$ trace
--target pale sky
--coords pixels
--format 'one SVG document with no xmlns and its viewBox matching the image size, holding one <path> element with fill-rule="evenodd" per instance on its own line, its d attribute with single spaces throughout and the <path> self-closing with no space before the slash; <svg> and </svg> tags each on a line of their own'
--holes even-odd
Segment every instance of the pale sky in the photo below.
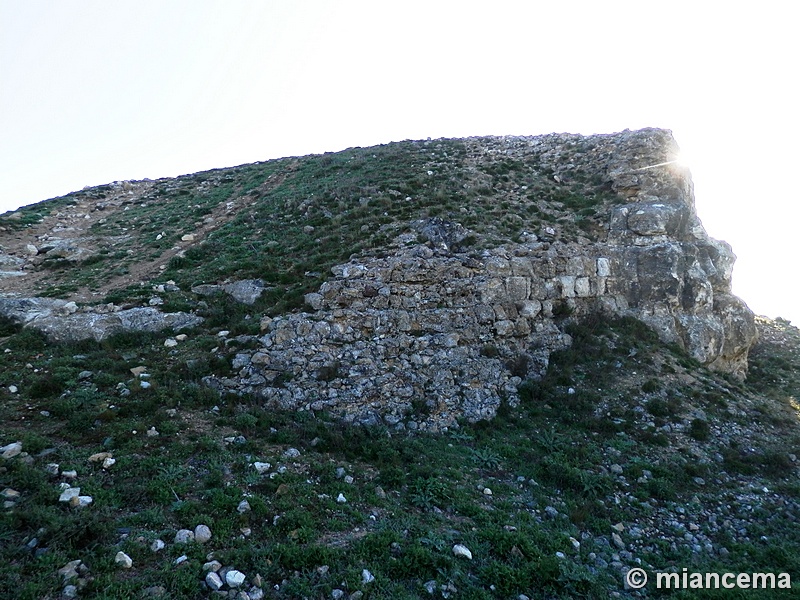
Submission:
<svg viewBox="0 0 800 600">
<path fill-rule="evenodd" d="M 800 284 L 795 276 L 800 192 L 792 183 L 800 146 L 797 81 L 800 38 L 796 30 L 799 10 L 792 1 L 530 1 L 171 0 L 0 0 L 0 211 L 116 180 L 165 177 L 285 156 L 310 154 L 399 140 L 482 135 L 533 135 L 553 132 L 604 133 L 650 126 L 671 128 L 693 171 L 699 215 L 711 235 L 730 242 L 739 258 L 734 271 L 734 289 L 757 313 L 789 318 L 800 325 Z"/>
</svg>

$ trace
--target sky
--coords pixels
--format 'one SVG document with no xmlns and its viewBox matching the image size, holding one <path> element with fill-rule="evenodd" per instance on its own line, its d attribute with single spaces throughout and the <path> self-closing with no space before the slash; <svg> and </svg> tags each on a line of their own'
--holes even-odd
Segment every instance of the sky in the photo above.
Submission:
<svg viewBox="0 0 800 600">
<path fill-rule="evenodd" d="M 698 214 L 711 236 L 730 242 L 739 258 L 733 274 L 734 290 L 758 313 L 800 322 L 800 284 L 796 275 L 800 191 L 791 182 L 799 155 L 800 125 L 797 78 L 800 39 L 795 30 L 799 10 L 790 1 L 605 1 L 291 0 L 0 0 L 0 212 L 115 180 L 166 177 L 280 157 L 311 154 L 410 139 L 488 135 L 534 135 L 554 132 L 605 133 L 651 126 L 671 129 L 693 174 Z"/>
</svg>

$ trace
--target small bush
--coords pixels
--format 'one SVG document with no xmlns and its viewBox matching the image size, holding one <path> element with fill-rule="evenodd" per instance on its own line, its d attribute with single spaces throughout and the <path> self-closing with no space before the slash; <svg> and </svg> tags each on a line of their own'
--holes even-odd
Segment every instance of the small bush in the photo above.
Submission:
<svg viewBox="0 0 800 600">
<path fill-rule="evenodd" d="M 656 392 L 661 388 L 657 381 L 653 379 L 648 379 L 642 386 L 642 391 L 645 393 L 652 393 Z"/>
<path fill-rule="evenodd" d="M 710 435 L 710 427 L 708 422 L 704 419 L 696 418 L 690 423 L 689 435 L 694 439 L 700 441 L 705 441 L 709 439 Z"/>
<path fill-rule="evenodd" d="M 0 315 L 0 336 L 7 336 L 12 335 L 21 331 L 22 327 L 19 323 L 5 316 Z"/>
</svg>

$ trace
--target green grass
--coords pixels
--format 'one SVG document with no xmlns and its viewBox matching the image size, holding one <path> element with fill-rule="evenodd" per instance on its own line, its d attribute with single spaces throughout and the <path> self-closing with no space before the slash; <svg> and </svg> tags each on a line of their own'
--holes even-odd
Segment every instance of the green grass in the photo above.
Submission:
<svg viewBox="0 0 800 600">
<path fill-rule="evenodd" d="M 96 226 L 94 233 L 115 240 L 83 265 L 52 264 L 50 296 L 96 285 L 145 256 L 160 257 L 210 218 L 220 219 L 203 240 L 172 259 L 157 281 L 111 290 L 104 302 L 143 304 L 154 294 L 151 284 L 173 279 L 182 290 L 163 294 L 166 310 L 196 310 L 206 321 L 173 350 L 162 345 L 166 334 L 119 334 L 103 342 L 49 345 L 41 334 L 0 319 L 0 403 L 5 411 L 0 445 L 20 440 L 29 457 L 0 460 L 0 487 L 20 491 L 20 500 L 0 514 L 0 597 L 58 598 L 62 585 L 55 572 L 70 560 L 81 559 L 92 571 L 83 598 L 141 598 L 147 586 L 163 586 L 170 598 L 204 598 L 202 565 L 210 552 L 224 564 L 263 578 L 268 598 L 329 598 L 335 588 L 374 599 L 428 597 L 428 582 L 458 598 L 604 598 L 623 589 L 618 567 L 603 567 L 591 554 L 613 563 L 612 526 L 623 522 L 626 546 L 652 571 L 686 566 L 698 571 L 800 570 L 800 544 L 795 533 L 800 487 L 791 454 L 800 455 L 796 418 L 800 360 L 795 348 L 763 340 L 753 353 L 751 375 L 744 384 L 705 370 L 677 347 L 662 347 L 652 331 L 635 319 L 576 318 L 565 303 L 554 308 L 560 327 L 574 339 L 571 347 L 552 354 L 543 378 L 522 383 L 519 405 L 504 403 L 493 422 L 462 423 L 441 435 L 407 434 L 342 424 L 323 412 L 288 413 L 266 409 L 256 397 L 218 394 L 202 384 L 204 376 L 230 377 L 236 351 L 258 344 L 260 317 L 303 308 L 303 294 L 319 286 L 330 268 L 355 253 L 381 253 L 409 221 L 434 215 L 459 221 L 475 231 L 463 248 L 471 253 L 556 224 L 562 240 L 591 234 L 617 200 L 606 188 L 602 173 L 581 172 L 581 147 L 569 159 L 579 164 L 574 181 L 558 181 L 537 154 L 521 159 L 499 154 L 471 171 L 467 142 L 399 143 L 320 156 L 267 162 L 155 182 L 148 193 Z M 258 277 L 270 287 L 253 306 L 238 304 L 224 294 L 200 299 L 190 292 L 192 284 Z M 95 502 L 81 511 L 57 501 L 60 478 L 45 472 L 49 462 L 78 473 L 77 483 Z M 729 556 L 694 551 L 681 529 L 696 517 L 705 536 Z M 172 544 L 176 530 L 201 523 L 211 526 L 213 538 L 206 546 Z M 53 207 L 28 207 L 9 227 L 32 225 Z M 526 376 L 530 358 L 522 351 L 504 365 L 512 373 Z M 97 188 L 61 199 L 62 204 L 112 194 L 111 189 Z M 117 463 L 108 469 L 88 462 L 89 455 L 111 451 Z M 118 549 L 134 558 L 134 570 L 123 573 L 113 562 Z M 635 543 L 630 529 L 653 524 L 670 534 L 646 532 Z M 452 555 L 456 542 L 471 548 L 471 562 Z M 149 389 L 129 371 L 141 365 L 147 367 Z M 424 419 L 428 398 L 413 398 L 413 410 Z M 272 463 L 271 475 L 259 475 L 251 465 L 256 461 Z M 337 365 L 328 365 L 317 377 L 335 380 Z M 156 555 L 148 547 L 158 537 L 168 546 Z M 499 349 L 487 342 L 481 354 L 496 358 Z M 721 526 L 713 530 L 706 515 L 719 513 Z M 362 584 L 363 568 L 375 575 L 373 583 Z M 283 457 L 289 447 L 300 449 L 299 459 Z M 173 561 L 184 553 L 190 560 L 178 568 Z M 215 334 L 229 330 L 228 345 Z M 244 498 L 251 510 L 236 510 Z"/>
<path fill-rule="evenodd" d="M 137 598 L 148 585 L 162 585 L 173 598 L 193 598 L 202 593 L 202 565 L 209 550 L 220 560 L 281 589 L 276 597 L 328 596 L 344 582 L 349 592 L 361 589 L 371 598 L 425 598 L 424 582 L 455 587 L 464 598 L 504 598 L 544 593 L 553 598 L 603 598 L 622 584 L 610 569 L 598 569 L 587 558 L 590 552 L 605 553 L 602 543 L 615 523 L 645 523 L 660 510 L 697 503 L 709 507 L 740 490 L 736 483 L 707 490 L 694 479 L 714 477 L 709 467 L 686 460 L 680 452 L 644 441 L 634 415 L 659 413 L 651 398 L 647 410 L 637 414 L 631 401 L 660 370 L 656 357 L 662 356 L 649 331 L 633 320 L 598 320 L 568 325 L 574 346 L 555 354 L 542 381 L 525 383 L 519 407 L 506 407 L 493 422 L 466 423 L 444 435 L 396 436 L 383 429 L 346 426 L 323 414 L 267 412 L 254 398 L 221 398 L 200 385 L 201 376 L 229 363 L 201 362 L 188 369 L 188 357 L 206 355 L 215 338 L 199 333 L 174 356 L 152 334 L 120 335 L 102 343 L 48 346 L 25 329 L 5 341 L 18 352 L 0 355 L 0 374 L 17 378 L 26 393 L 24 402 L 6 397 L 11 437 L 20 439 L 33 460 L 2 460 L 2 484 L 22 493 L 17 506 L 0 514 L 1 558 L 7 566 L 0 578 L 0 594 L 29 598 L 57 595 L 61 586 L 54 572 L 74 557 L 85 561 L 94 577 L 84 592 L 92 597 Z M 750 541 L 766 536 L 773 545 L 734 539 L 723 528 L 715 541 L 732 552 L 728 561 L 649 543 L 636 553 L 655 569 L 678 565 L 700 570 L 798 569 L 800 552 L 789 513 L 774 512 L 766 496 L 757 530 L 750 532 Z M 724 450 L 725 467 L 731 475 L 759 477 L 797 500 L 800 487 L 786 454 L 765 447 L 754 455 L 739 447 Z M 43 470 L 50 461 L 77 472 L 82 492 L 94 496 L 93 506 L 76 512 L 57 502 L 56 479 Z M 207 546 L 171 544 L 176 531 L 203 522 L 211 527 L 214 536 Z M 153 387 L 138 390 L 128 368 L 146 363 Z M 86 461 L 89 454 L 110 450 L 118 462 L 107 471 Z M 118 548 L 133 557 L 135 577 L 119 571 L 112 560 Z M 258 475 L 250 464 L 259 459 L 287 469 L 273 477 Z M 458 542 L 472 549 L 473 561 L 456 558 L 450 550 Z M 156 537 L 167 541 L 167 548 L 156 556 L 148 547 Z M 300 459 L 285 460 L 282 452 L 290 446 L 301 450 Z M 682 409 L 666 402 L 665 416 L 678 419 Z M 606 469 L 614 461 L 623 465 L 625 480 Z M 701 425 L 691 425 L 692 437 L 706 444 Z M 618 376 L 634 369 L 643 374 L 628 383 Z M 340 465 L 355 479 L 349 484 L 335 474 Z M 121 399 L 116 384 L 124 381 L 132 394 Z M 376 577 L 370 585 L 360 582 L 365 567 Z M 236 506 L 246 497 L 252 509 L 240 515 Z M 547 518 L 546 506 L 555 506 L 564 517 Z M 178 569 L 171 562 L 184 553 L 190 560 Z M 90 381 L 76 378 L 81 369 L 94 371 Z M 596 409 L 616 396 L 616 408 Z M 24 546 L 35 536 L 40 553 Z M 573 549 L 569 538 L 582 541 L 579 553 Z M 223 441 L 243 434 L 244 444 Z M 159 431 L 157 438 L 144 435 L 151 426 Z M 339 492 L 347 497 L 346 505 L 335 501 Z M 644 397 L 667 392 L 651 389 Z"/>
</svg>

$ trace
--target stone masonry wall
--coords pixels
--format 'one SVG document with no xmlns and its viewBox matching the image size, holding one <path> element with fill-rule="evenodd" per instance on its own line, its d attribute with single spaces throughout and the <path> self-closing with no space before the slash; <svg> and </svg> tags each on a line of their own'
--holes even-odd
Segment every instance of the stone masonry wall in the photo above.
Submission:
<svg viewBox="0 0 800 600">
<path fill-rule="evenodd" d="M 525 243 L 509 244 L 476 255 L 451 251 L 441 240 L 457 224 L 429 223 L 421 228 L 431 242 L 419 245 L 416 232 L 398 237 L 394 253 L 384 258 L 362 258 L 333 268 L 333 277 L 305 299 L 315 312 L 264 319 L 260 349 L 238 353 L 233 363 L 238 375 L 231 378 L 208 377 L 205 382 L 221 391 L 254 394 L 275 407 L 299 410 L 326 410 L 349 421 L 403 428 L 437 429 L 453 425 L 458 416 L 473 420 L 492 417 L 503 399 L 514 405 L 522 377 L 542 374 L 551 351 L 568 346 L 572 340 L 558 328 L 558 313 L 569 312 L 576 318 L 596 311 L 639 318 L 656 330 L 663 341 L 677 343 L 703 364 L 741 376 L 746 372 L 748 350 L 756 337 L 753 313 L 730 290 L 731 269 L 735 258 L 728 245 L 709 238 L 696 215 L 690 174 L 665 158 L 677 152 L 669 131 L 646 130 L 581 139 L 604 149 L 604 172 L 613 189 L 627 201 L 612 208 L 605 239 L 575 242 L 549 241 L 530 235 Z M 542 140 L 513 138 L 510 145 L 518 153 L 525 143 L 537 146 Z"/>
</svg>

